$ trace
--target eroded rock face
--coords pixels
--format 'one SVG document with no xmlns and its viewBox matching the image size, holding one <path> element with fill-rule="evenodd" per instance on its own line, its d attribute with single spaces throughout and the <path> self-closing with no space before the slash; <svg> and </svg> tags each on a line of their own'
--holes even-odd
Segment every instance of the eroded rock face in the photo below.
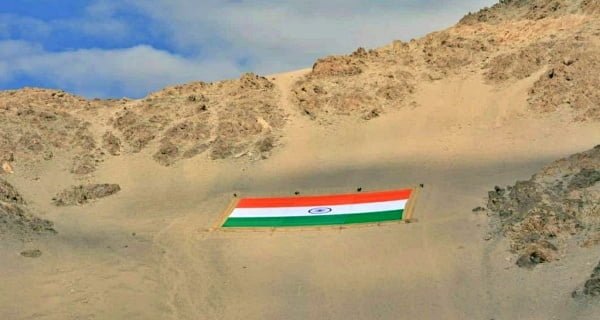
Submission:
<svg viewBox="0 0 600 320">
<path fill-rule="evenodd" d="M 511 241 L 511 249 L 521 256 L 516 263 L 522 267 L 531 267 L 536 264 L 551 261 L 559 256 L 559 250 L 567 239 L 574 237 L 584 246 L 593 245 L 594 239 L 599 239 L 600 219 L 600 145 L 592 149 L 557 161 L 547 166 L 527 181 L 518 181 L 515 185 L 504 188 L 497 187 L 489 192 L 487 207 L 491 215 L 498 219 L 500 229 Z"/>
<path fill-rule="evenodd" d="M 280 94 L 268 79 L 252 74 L 245 74 L 240 79 L 211 83 L 198 82 L 167 88 L 150 95 L 138 105 L 118 111 L 110 121 L 115 130 L 113 137 L 107 136 L 107 140 L 113 141 L 114 146 L 119 141 L 120 148 L 135 153 L 148 148 L 154 149 L 153 158 L 162 165 L 169 166 L 182 159 L 187 159 L 206 153 L 211 159 L 224 159 L 232 157 L 248 156 L 254 159 L 267 157 L 269 151 L 256 145 L 267 138 L 276 141 L 276 134 L 284 125 L 286 120 L 282 109 L 278 106 Z M 120 141 L 125 141 L 126 146 L 122 146 Z"/>
<path fill-rule="evenodd" d="M 600 83 L 599 77 L 593 75 L 600 73 L 600 44 L 594 40 L 598 38 L 598 19 L 600 12 L 600 2 L 591 0 L 528 0 L 506 0 L 476 13 L 465 16 L 458 25 L 460 27 L 492 25 L 499 30 L 518 25 L 525 30 L 543 26 L 548 30 L 556 29 L 555 25 L 563 31 L 542 36 L 543 32 L 536 32 L 529 36 L 535 41 L 521 41 L 507 47 L 508 52 L 493 56 L 484 66 L 486 78 L 495 84 L 527 78 L 539 71 L 545 71 L 535 83 L 529 94 L 529 103 L 534 112 L 551 112 L 559 110 L 571 111 L 576 120 L 600 120 L 600 95 L 596 89 Z M 501 38 L 494 42 L 506 41 Z"/>
<path fill-rule="evenodd" d="M 55 153 L 67 153 L 67 161 L 73 162 L 73 166 L 78 166 L 75 162 L 84 157 L 92 157 L 97 160 L 102 159 L 102 152 L 97 145 L 97 139 L 90 128 L 90 124 L 79 113 L 89 109 L 100 108 L 102 103 L 87 100 L 61 91 L 42 89 L 25 88 L 21 90 L 0 92 L 0 146 L 0 155 L 10 155 L 10 159 L 3 159 L 9 162 L 18 162 L 25 166 L 33 165 L 53 159 Z M 95 171 L 97 161 L 94 161 L 86 170 L 75 170 L 77 174 L 85 174 Z"/>
<path fill-rule="evenodd" d="M 576 120 L 600 120 L 600 93 L 596 89 L 600 84 L 600 77 L 595 76 L 600 70 L 600 46 L 586 37 L 579 36 L 571 39 L 547 40 L 530 45 L 495 57 L 486 65 L 487 70 L 485 75 L 488 80 L 495 83 L 501 83 L 511 80 L 519 80 L 530 76 L 537 72 L 546 70 L 534 84 L 529 93 L 529 103 L 532 109 L 538 112 L 545 113 L 560 110 L 570 110 Z"/>
<path fill-rule="evenodd" d="M 483 73 L 490 85 L 500 86 L 535 76 L 537 80 L 529 92 L 528 101 L 532 111 L 539 113 L 566 111 L 579 121 L 600 121 L 600 94 L 596 89 L 600 83 L 600 77 L 594 76 L 600 72 L 599 10 L 597 1 L 543 0 L 502 1 L 493 7 L 467 16 L 454 27 L 427 35 L 409 42 L 395 41 L 391 44 L 374 50 L 359 49 L 351 55 L 332 56 L 316 60 L 311 73 L 295 84 L 293 92 L 299 110 L 309 117 L 322 123 L 334 122 L 331 116 L 347 116 L 369 120 L 385 112 L 411 104 L 412 95 L 420 81 L 434 81 L 473 74 Z"/>
<path fill-rule="evenodd" d="M 399 108 L 410 103 L 410 96 L 413 92 L 415 87 L 414 75 L 410 72 L 411 68 L 407 66 L 408 62 L 400 62 L 401 58 L 390 60 L 388 56 L 381 55 L 378 51 L 367 51 L 360 47 L 357 51 L 347 56 L 333 56 L 321 59 L 314 64 L 312 72 L 295 84 L 293 90 L 295 101 L 302 113 L 321 123 L 327 123 L 334 120 L 338 116 L 347 116 L 361 118 L 365 120 L 376 118 L 386 110 Z"/>
<path fill-rule="evenodd" d="M 115 194 L 121 190 L 120 186 L 117 184 L 89 184 L 85 185 L 74 186 L 63 191 L 53 198 L 54 205 L 61 206 L 82 205 L 94 200 L 106 197 Z"/>
<path fill-rule="evenodd" d="M 0 238 L 9 238 L 21 240 L 27 240 L 43 234 L 52 234 L 56 233 L 53 227 L 53 223 L 47 220 L 39 218 L 30 213 L 26 206 L 26 202 L 13 186 L 6 181 L 0 178 Z"/>
<path fill-rule="evenodd" d="M 154 160 L 167 167 L 180 160 L 206 154 L 207 158 L 219 159 L 246 156 L 252 159 L 261 159 L 268 156 L 271 149 L 259 146 L 261 141 L 267 139 L 276 145 L 279 130 L 284 126 L 286 119 L 284 112 L 278 105 L 280 93 L 268 79 L 252 74 L 243 74 L 240 79 L 209 83 L 199 82 L 165 88 L 141 100 L 114 99 L 102 100 L 98 99 L 90 100 L 54 90 L 27 88 L 20 90 L 0 92 L 0 165 L 17 163 L 21 169 L 41 168 L 48 160 L 65 165 L 66 170 L 77 176 L 89 176 L 95 172 L 100 164 L 110 156 L 135 153 L 151 148 Z"/>
</svg>

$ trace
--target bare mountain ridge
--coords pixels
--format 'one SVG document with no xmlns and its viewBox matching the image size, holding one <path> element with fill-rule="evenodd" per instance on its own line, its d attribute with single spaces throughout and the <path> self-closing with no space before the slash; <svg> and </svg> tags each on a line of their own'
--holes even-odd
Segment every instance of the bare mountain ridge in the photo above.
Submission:
<svg viewBox="0 0 600 320">
<path fill-rule="evenodd" d="M 350 55 L 329 57 L 318 60 L 313 67 L 313 71 L 303 80 L 299 82 L 295 91 L 299 105 L 305 113 L 315 117 L 317 113 L 357 114 L 366 119 L 379 114 L 386 108 L 396 108 L 411 104 L 410 94 L 414 89 L 413 83 L 420 81 L 433 81 L 458 74 L 465 75 L 482 72 L 491 85 L 499 85 L 512 80 L 520 80 L 545 70 L 531 89 L 529 102 L 532 109 L 539 112 L 566 110 L 577 120 L 589 120 L 596 121 L 600 119 L 600 98 L 596 89 L 600 83 L 600 79 L 594 76 L 600 69 L 600 24 L 596 2 L 566 2 L 553 11 L 554 15 L 532 16 L 543 8 L 552 7 L 553 1 L 508 1 L 466 17 L 454 27 L 406 43 L 399 41 L 385 47 L 368 51 L 361 49 Z M 492 14 L 503 19 L 475 19 L 471 16 L 484 16 Z"/>
<path fill-rule="evenodd" d="M 454 27 L 408 42 L 396 41 L 385 47 L 371 50 L 360 49 L 349 55 L 328 57 L 317 60 L 311 72 L 294 84 L 291 94 L 283 93 L 268 79 L 251 74 L 243 75 L 240 79 L 208 83 L 198 82 L 166 88 L 139 100 L 118 99 L 88 100 L 60 91 L 28 88 L 0 93 L 0 108 L 5 116 L 0 119 L 0 146 L 3 160 L 24 167 L 32 168 L 58 157 L 71 173 L 82 176 L 92 174 L 107 157 L 144 152 L 166 167 L 181 160 L 202 155 L 211 159 L 219 159 L 245 157 L 251 159 L 265 158 L 277 145 L 287 117 L 281 106 L 282 97 L 290 96 L 296 110 L 321 124 L 333 123 L 344 117 L 368 120 L 403 107 L 418 107 L 412 98 L 420 83 L 434 81 L 450 77 L 465 77 L 481 74 L 489 85 L 497 86 L 533 76 L 538 77 L 529 94 L 529 105 L 533 111 L 542 113 L 560 111 L 579 121 L 600 121 L 600 95 L 596 89 L 600 84 L 600 55 L 598 5 L 597 1 L 503 1 L 493 7 L 465 17 Z M 548 11 L 545 16 L 535 14 Z"/>
<path fill-rule="evenodd" d="M 273 148 L 277 139 L 277 130 L 283 126 L 285 119 L 284 113 L 276 106 L 278 93 L 267 79 L 246 73 L 241 79 L 211 83 L 194 83 L 169 87 L 140 100 L 117 99 L 103 100 L 87 100 L 61 91 L 31 88 L 0 92 L 0 109 L 4 115 L 0 120 L 0 147 L 2 160 L 27 168 L 35 167 L 56 157 L 65 158 L 70 172 L 76 175 L 87 175 L 93 173 L 99 164 L 108 157 L 141 152 L 151 146 L 150 155 L 163 165 L 169 165 L 180 159 L 193 157 L 207 151 L 212 160 L 247 155 L 256 159 L 264 156 Z"/>
<path fill-rule="evenodd" d="M 546 18 L 555 18 L 571 14 L 596 14 L 600 13 L 600 3 L 595 0 L 504 0 L 489 8 L 485 8 L 475 13 L 470 13 L 461 19 L 459 24 L 472 24 L 482 22 L 496 24 L 507 21 L 522 20 L 538 20 Z"/>
</svg>

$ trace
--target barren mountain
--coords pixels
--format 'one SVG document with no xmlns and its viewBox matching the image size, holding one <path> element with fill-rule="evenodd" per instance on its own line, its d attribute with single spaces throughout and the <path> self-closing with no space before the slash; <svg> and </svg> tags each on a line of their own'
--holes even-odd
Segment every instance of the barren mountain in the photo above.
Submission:
<svg viewBox="0 0 600 320">
<path fill-rule="evenodd" d="M 600 2 L 589 0 L 507 0 L 466 16 L 454 26 L 407 42 L 395 41 L 386 46 L 318 59 L 311 68 L 268 76 L 244 74 L 240 78 L 209 83 L 196 82 L 171 86 L 140 99 L 86 99 L 59 90 L 28 88 L 0 92 L 0 272 L 4 279 L 0 291 L 0 317 L 8 319 L 324 319 L 593 319 L 600 311 L 598 300 L 599 193 L 600 89 Z M 388 189 L 423 185 L 412 223 L 360 228 L 295 232 L 231 232 L 209 231 L 234 197 L 330 193 Z"/>
<path fill-rule="evenodd" d="M 529 91 L 528 103 L 531 109 L 542 114 L 557 111 L 570 113 L 574 119 L 582 121 L 600 121 L 600 77 L 596 76 L 600 70 L 600 9 L 597 1 L 516 1 L 502 1 L 494 6 L 466 16 L 454 27 L 408 42 L 396 41 L 385 47 L 368 50 L 361 48 L 348 56 L 331 56 L 315 61 L 312 71 L 293 84 L 292 93 L 296 110 L 321 123 L 334 122 L 338 115 L 348 115 L 366 120 L 373 119 L 386 111 L 416 105 L 413 96 L 419 83 L 481 73 L 489 84 L 500 87 L 510 82 L 533 77 L 537 79 Z M 72 161 L 71 172 L 75 174 L 89 174 L 109 155 L 140 152 L 150 145 L 154 160 L 164 165 L 205 153 L 213 159 L 247 156 L 254 159 L 268 156 L 269 151 L 277 144 L 278 136 L 286 121 L 286 115 L 278 104 L 282 94 L 268 79 L 247 73 L 239 79 L 212 83 L 201 82 L 175 86 L 153 93 L 140 100 L 86 100 L 61 91 L 30 88 L 0 93 L 0 107 L 3 111 L 0 146 L 4 160 L 29 164 L 48 159 L 61 152 Z"/>
</svg>

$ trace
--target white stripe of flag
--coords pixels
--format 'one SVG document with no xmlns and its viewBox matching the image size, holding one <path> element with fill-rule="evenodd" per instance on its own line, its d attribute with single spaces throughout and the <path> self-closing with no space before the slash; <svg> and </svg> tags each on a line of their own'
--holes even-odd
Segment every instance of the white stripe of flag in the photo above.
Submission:
<svg viewBox="0 0 600 320">
<path fill-rule="evenodd" d="M 232 218 L 247 218 L 288 217 L 311 216 L 339 215 L 342 214 L 359 214 L 397 210 L 404 209 L 408 200 L 404 199 L 405 200 L 399 200 L 379 202 L 352 204 L 347 205 L 317 206 L 289 207 L 250 208 L 235 208 L 229 217 Z M 330 212 L 318 214 L 308 212 L 312 209 L 316 209 L 317 208 L 328 208 L 332 210 Z"/>
</svg>

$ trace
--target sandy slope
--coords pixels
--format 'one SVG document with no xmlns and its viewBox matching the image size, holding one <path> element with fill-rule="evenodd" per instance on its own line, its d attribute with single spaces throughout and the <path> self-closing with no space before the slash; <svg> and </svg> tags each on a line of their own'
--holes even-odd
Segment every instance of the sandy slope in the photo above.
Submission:
<svg viewBox="0 0 600 320">
<path fill-rule="evenodd" d="M 540 74 L 499 87 L 486 86 L 479 73 L 420 84 L 414 97 L 417 106 L 400 108 L 368 122 L 345 118 L 331 126 L 321 126 L 304 116 L 290 104 L 291 86 L 306 70 L 273 76 L 288 118 L 281 143 L 269 159 L 252 163 L 241 159 L 214 161 L 198 157 L 164 168 L 144 153 L 110 158 L 97 170 L 95 180 L 121 184 L 121 193 L 85 207 L 53 207 L 49 201 L 56 191 L 74 184 L 73 177 L 62 177 L 61 164 L 50 161 L 37 182 L 20 176 L 9 177 L 36 210 L 55 222 L 58 235 L 32 243 L 5 242 L 0 245 L 0 313 L 4 319 L 437 319 L 588 319 L 600 311 L 598 305 L 577 304 L 569 294 L 599 259 L 593 250 L 575 248 L 562 260 L 527 271 L 517 268 L 504 240 L 494 239 L 486 242 L 487 219 L 470 212 L 494 184 L 505 184 L 527 177 L 551 160 L 593 147 L 600 139 L 600 123 L 575 123 L 556 113 L 540 116 L 527 110 L 527 91 Z M 420 183 L 426 185 L 415 211 L 416 223 L 333 231 L 242 233 L 206 232 L 230 200 L 231 194 L 254 195 L 353 191 L 358 185 L 368 190 L 410 186 Z M 17 254 L 21 249 L 36 247 L 44 253 L 39 259 L 25 259 Z"/>
</svg>

